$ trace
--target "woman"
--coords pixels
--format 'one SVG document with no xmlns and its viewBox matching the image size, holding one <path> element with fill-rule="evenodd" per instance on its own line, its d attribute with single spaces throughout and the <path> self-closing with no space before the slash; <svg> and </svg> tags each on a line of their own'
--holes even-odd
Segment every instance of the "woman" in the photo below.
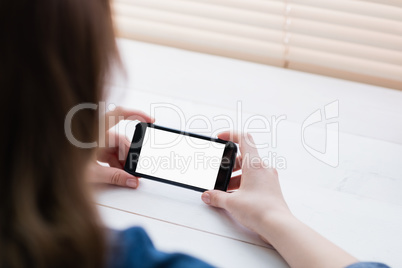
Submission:
<svg viewBox="0 0 402 268">
<path fill-rule="evenodd" d="M 98 103 L 103 97 L 104 82 L 111 65 L 118 61 L 108 0 L 5 0 L 0 2 L 0 29 L 1 35 L 0 84 L 2 91 L 0 118 L 3 128 L 1 132 L 1 155 L 0 162 L 2 174 L 0 182 L 0 267 L 103 267 L 152 266 L 161 265 L 175 267 L 199 266 L 208 267 L 206 263 L 182 254 L 167 254 L 155 250 L 145 232 L 139 228 L 132 228 L 122 232 L 107 231 L 100 221 L 94 204 L 87 190 L 85 179 L 111 183 L 136 188 L 139 180 L 127 174 L 122 170 L 115 153 L 122 147 L 106 144 L 106 148 L 79 148 L 70 143 L 65 133 L 64 120 L 70 109 L 81 103 Z M 201 196 L 204 202 L 213 206 L 225 209 L 241 223 L 261 235 L 263 239 L 272 244 L 292 267 L 377 267 L 381 264 L 354 264 L 357 260 L 313 231 L 295 218 L 288 209 L 281 192 L 276 171 L 259 166 L 252 168 L 246 163 L 239 163 L 238 168 L 242 167 L 242 176 L 233 178 L 229 187 L 239 190 L 234 193 L 207 191 Z M 99 138 L 97 131 L 99 123 L 97 109 L 85 109 L 78 112 L 72 119 L 71 132 L 76 139 L 85 142 L 93 142 Z M 248 154 L 258 159 L 257 152 L 244 136 L 224 133 L 219 137 L 239 142 L 242 155 Z M 145 121 L 153 121 L 147 115 L 134 111 L 119 109 L 108 115 L 139 118 Z M 96 166 L 96 159 L 109 163 L 111 167 Z M 107 136 L 106 142 L 115 138 Z"/>
</svg>

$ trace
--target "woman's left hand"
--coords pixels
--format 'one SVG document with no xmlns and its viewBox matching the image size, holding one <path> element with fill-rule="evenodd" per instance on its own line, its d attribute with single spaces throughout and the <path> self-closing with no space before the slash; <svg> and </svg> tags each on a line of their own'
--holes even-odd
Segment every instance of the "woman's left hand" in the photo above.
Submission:
<svg viewBox="0 0 402 268">
<path fill-rule="evenodd" d="M 138 178 L 124 171 L 123 169 L 125 161 L 131 143 L 125 136 L 109 130 L 110 128 L 117 124 L 122 120 L 138 120 L 142 122 L 154 123 L 154 119 L 142 112 L 137 110 L 131 110 L 120 107 L 117 107 L 114 111 L 106 113 L 105 118 L 105 125 L 107 129 L 104 138 L 104 146 L 97 147 L 96 157 L 96 161 L 91 162 L 88 168 L 88 177 L 90 182 L 97 183 L 104 183 L 133 188 L 137 188 L 139 183 Z M 100 165 L 97 161 L 108 164 L 109 166 Z"/>
</svg>

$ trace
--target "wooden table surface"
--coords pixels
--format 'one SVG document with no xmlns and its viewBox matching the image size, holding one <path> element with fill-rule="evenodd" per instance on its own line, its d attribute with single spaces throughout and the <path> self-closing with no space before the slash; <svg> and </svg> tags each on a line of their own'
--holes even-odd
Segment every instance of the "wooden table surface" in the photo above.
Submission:
<svg viewBox="0 0 402 268">
<path fill-rule="evenodd" d="M 258 150 L 262 157 L 277 164 L 279 175 L 285 198 L 294 214 L 311 227 L 361 260 L 384 262 L 393 267 L 402 267 L 402 229 L 402 92 L 378 87 L 214 56 L 121 39 L 117 41 L 126 70 L 124 77 L 119 70 L 110 81 L 108 103 L 142 110 L 153 115 L 157 124 L 201 133 L 207 118 L 211 123 L 209 128 L 201 134 L 212 135 L 218 130 L 230 127 L 238 129 L 247 124 L 248 119 L 258 115 L 272 124 L 274 118 L 281 118 L 275 133 L 258 133 L 253 135 L 257 143 L 269 143 L 269 147 Z M 96 198 L 102 218 L 109 227 L 119 229 L 139 225 L 145 228 L 159 249 L 170 252 L 177 251 L 188 253 L 219 267 L 288 267 L 283 259 L 256 235 L 233 221 L 224 211 L 209 207 L 200 200 L 200 193 L 148 180 L 141 179 L 139 188 L 135 190 L 110 186 L 97 187 Z M 321 152 L 325 151 L 326 123 L 335 123 L 339 128 L 339 137 L 329 145 L 339 148 L 336 168 L 324 163 L 310 154 L 302 143 L 302 131 L 306 145 Z M 307 127 L 303 131 L 303 121 L 320 108 L 324 116 L 324 106 L 336 102 L 339 116 Z M 118 130 L 131 138 L 136 123 L 127 121 L 118 125 Z M 255 128 L 263 126 L 264 120 L 254 120 L 250 125 Z"/>
</svg>

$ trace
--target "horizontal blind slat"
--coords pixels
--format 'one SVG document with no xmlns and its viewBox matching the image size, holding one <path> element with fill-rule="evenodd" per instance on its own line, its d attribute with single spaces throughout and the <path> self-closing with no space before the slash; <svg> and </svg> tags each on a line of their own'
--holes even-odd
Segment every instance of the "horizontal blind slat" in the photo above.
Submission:
<svg viewBox="0 0 402 268">
<path fill-rule="evenodd" d="M 288 16 L 292 18 L 297 18 L 304 19 L 315 22 L 321 22 L 350 27 L 364 29 L 372 31 L 376 31 L 384 33 L 396 34 L 397 35 L 402 35 L 402 21 L 397 21 L 388 19 L 380 18 L 364 15 L 352 14 L 347 12 L 337 11 L 327 9 L 308 6 L 292 4 L 289 5 L 290 9 Z"/>
<path fill-rule="evenodd" d="M 308 6 L 324 8 L 332 10 L 336 10 L 350 13 L 363 15 L 393 20 L 402 21 L 402 8 L 376 3 L 372 3 L 364 1 L 340 0 L 288 0 L 289 3 L 304 5 Z"/>
<path fill-rule="evenodd" d="M 402 1 L 398 0 L 357 0 L 360 1 L 367 2 L 371 2 L 384 5 L 396 6 L 397 7 L 402 7 Z"/>
<path fill-rule="evenodd" d="M 290 32 L 298 33 L 308 35 L 330 39 L 368 45 L 398 51 L 402 51 L 402 36 L 395 35 L 360 29 L 358 29 L 340 25 L 336 25 L 311 21 L 302 19 L 291 19 L 291 23 L 288 27 Z"/>
<path fill-rule="evenodd" d="M 242 0 L 186 0 L 189 1 L 211 4 L 221 6 L 246 10 L 261 12 L 267 14 L 277 14 L 282 15 L 285 7 L 285 4 L 283 0 L 277 1 L 279 0 L 246 0 L 248 1 Z"/>
<path fill-rule="evenodd" d="M 115 3 L 113 7 L 116 16 L 123 16 L 129 18 L 133 18 L 166 23 L 174 25 L 203 30 L 241 37 L 265 41 L 281 43 L 283 38 L 283 32 L 280 30 L 275 30 L 267 29 L 223 21 L 209 18 L 186 15 L 170 12 L 134 6 L 121 3 Z M 274 18 L 272 18 L 272 24 L 277 24 L 277 28 L 281 27 L 282 23 Z"/>
<path fill-rule="evenodd" d="M 141 7 L 151 8 L 158 10 L 173 12 L 179 14 L 191 15 L 197 17 L 204 17 L 209 18 L 242 24 L 266 28 L 278 27 L 272 24 L 272 18 L 275 18 L 279 21 L 283 21 L 283 16 L 278 14 L 272 14 L 269 16 L 263 12 L 259 12 L 226 7 L 199 3 L 190 1 L 172 0 L 115 0 L 115 3 L 124 3 L 134 5 Z"/>
<path fill-rule="evenodd" d="M 337 69 L 360 74 L 388 79 L 402 82 L 402 66 L 394 65 L 355 58 L 322 52 L 301 48 L 292 47 L 289 51 L 288 56 L 289 62 L 297 62 Z"/>
<path fill-rule="evenodd" d="M 123 17 L 119 17 L 115 19 L 120 37 L 130 38 L 141 41 L 149 42 L 181 48 L 185 48 L 189 50 L 235 58 L 245 60 L 278 66 L 283 66 L 283 57 L 284 49 L 282 45 L 275 43 L 265 42 L 243 38 L 230 36 L 217 33 L 213 33 L 206 31 L 191 29 L 183 27 L 175 26 L 157 22 Z"/>
<path fill-rule="evenodd" d="M 334 40 L 306 35 L 298 34 L 293 34 L 289 36 L 289 47 L 298 47 L 336 54 L 370 60 L 393 64 L 402 66 L 402 52 L 375 47 L 366 45 Z"/>
</svg>

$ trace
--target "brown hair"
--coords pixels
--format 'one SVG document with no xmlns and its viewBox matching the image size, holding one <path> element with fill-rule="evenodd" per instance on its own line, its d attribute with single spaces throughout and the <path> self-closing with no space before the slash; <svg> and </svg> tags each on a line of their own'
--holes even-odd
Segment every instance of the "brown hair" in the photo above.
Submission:
<svg viewBox="0 0 402 268">
<path fill-rule="evenodd" d="M 0 86 L 1 90 L 0 111 L 1 130 L 0 135 L 1 150 L 0 159 L 0 267 L 99 267 L 103 265 L 106 248 L 102 229 L 93 203 L 85 187 L 84 172 L 89 160 L 93 158 L 94 150 L 77 148 L 68 142 L 64 132 L 64 120 L 67 113 L 73 106 L 84 102 L 97 103 L 101 97 L 105 77 L 116 51 L 109 4 L 107 0 L 8 0 L 0 1 Z M 87 109 L 79 112 L 74 118 L 72 124 L 72 132 L 79 141 L 96 141 L 97 114 L 95 110 Z"/>
</svg>

